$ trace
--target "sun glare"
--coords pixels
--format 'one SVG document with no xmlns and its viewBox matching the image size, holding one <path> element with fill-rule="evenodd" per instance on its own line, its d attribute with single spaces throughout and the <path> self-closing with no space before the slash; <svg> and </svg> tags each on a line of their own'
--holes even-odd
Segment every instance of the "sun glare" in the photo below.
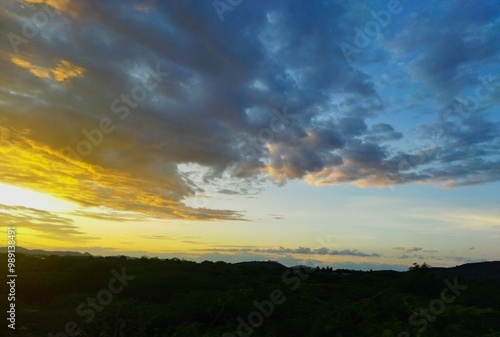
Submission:
<svg viewBox="0 0 500 337">
<path fill-rule="evenodd" d="M 0 183 L 0 204 L 12 206 L 22 206 L 42 210 L 56 212 L 61 212 L 73 210 L 79 207 L 78 205 L 43 193 L 37 192 L 22 188 Z"/>
</svg>

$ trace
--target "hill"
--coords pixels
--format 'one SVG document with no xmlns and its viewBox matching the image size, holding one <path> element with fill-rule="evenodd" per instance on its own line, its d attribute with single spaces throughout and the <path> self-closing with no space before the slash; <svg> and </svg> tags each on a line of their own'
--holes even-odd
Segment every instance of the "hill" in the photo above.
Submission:
<svg viewBox="0 0 500 337">
<path fill-rule="evenodd" d="M 249 267 L 259 268 L 268 269 L 286 269 L 287 267 L 276 261 L 248 261 L 244 262 L 241 262 L 233 263 L 238 266 Z"/>
<path fill-rule="evenodd" d="M 16 248 L 15 252 L 18 253 L 30 255 L 48 256 L 52 255 L 61 256 L 83 256 L 81 257 L 88 256 L 92 256 L 89 252 L 82 253 L 71 251 L 48 251 L 35 249 L 33 250 L 21 247 L 16 247 Z M 7 253 L 7 247 L 0 247 L 0 253 Z"/>
<path fill-rule="evenodd" d="M 500 261 L 491 261 L 489 262 L 485 262 L 469 263 L 449 268 L 439 268 L 433 267 L 431 269 L 435 275 L 443 277 L 462 277 L 466 279 L 500 279 Z"/>
</svg>

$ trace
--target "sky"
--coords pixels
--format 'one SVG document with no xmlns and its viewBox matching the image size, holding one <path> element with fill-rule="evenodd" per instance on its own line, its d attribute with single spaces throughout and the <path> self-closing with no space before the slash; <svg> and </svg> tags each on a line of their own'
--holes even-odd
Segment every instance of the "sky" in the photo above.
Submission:
<svg viewBox="0 0 500 337">
<path fill-rule="evenodd" d="M 241 0 L 189 1 L 119 0 L 89 1 L 65 0 L 4 0 L 0 6 L 0 225 L 6 234 L 8 227 L 16 227 L 16 245 L 32 249 L 80 251 L 98 255 L 120 255 L 235 262 L 254 260 L 276 260 L 288 266 L 300 264 L 340 268 L 405 270 L 414 263 L 448 267 L 470 262 L 499 260 L 500 231 L 500 5 L 497 0 L 413 1 L 285 1 Z"/>
</svg>

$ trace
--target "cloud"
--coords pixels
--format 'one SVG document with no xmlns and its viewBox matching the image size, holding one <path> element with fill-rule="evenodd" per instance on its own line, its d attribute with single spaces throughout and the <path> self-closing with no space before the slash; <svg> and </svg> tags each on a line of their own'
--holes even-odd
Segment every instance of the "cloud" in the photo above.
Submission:
<svg viewBox="0 0 500 337">
<path fill-rule="evenodd" d="M 131 212 L 122 212 L 104 208 L 103 207 L 97 208 L 87 207 L 83 209 L 78 209 L 74 211 L 70 212 L 64 212 L 64 214 L 69 215 L 88 218 L 105 221 L 131 222 L 147 221 L 153 219 L 139 213 Z"/>
<path fill-rule="evenodd" d="M 402 259 L 417 259 L 421 260 L 425 258 L 427 258 L 422 255 L 416 254 L 407 254 L 405 253 L 397 257 L 397 258 Z"/>
<path fill-rule="evenodd" d="M 388 124 L 384 123 L 380 123 L 372 125 L 370 132 L 365 139 L 365 141 L 372 142 L 376 143 L 386 141 L 395 141 L 403 138 L 403 133 L 399 132 L 396 132 L 392 126 Z"/>
<path fill-rule="evenodd" d="M 406 249 L 405 252 L 408 253 L 422 251 L 422 248 L 418 247 L 414 247 L 412 248 Z"/>
<path fill-rule="evenodd" d="M 79 227 L 74 224 L 72 220 L 51 212 L 20 206 L 9 206 L 0 204 L 0 227 L 13 227 L 29 229 L 41 233 L 37 236 L 64 241 L 73 241 L 84 242 L 96 239 L 79 230 Z"/>
<path fill-rule="evenodd" d="M 488 99 L 479 100 L 478 108 L 458 114 L 449 112 L 459 97 L 474 97 L 483 75 L 496 75 L 499 49 L 500 12 L 495 1 L 467 2 L 453 1 L 436 9 L 423 3 L 404 3 L 402 13 L 349 65 L 338 45 L 353 38 L 355 28 L 371 20 L 370 11 L 385 8 L 387 2 L 357 3 L 316 2 L 306 5 L 284 1 L 264 2 L 238 9 L 246 14 L 238 19 L 220 21 L 210 2 L 88 2 L 40 0 L 24 1 L 34 6 L 7 0 L 0 18 L 5 31 L 22 35 L 23 24 L 43 4 L 58 11 L 28 42 L 19 44 L 17 54 L 7 38 L 0 45 L 0 65 L 2 69 L 0 95 L 1 168 L 4 182 L 32 188 L 88 206 L 100 206 L 170 219 L 213 220 L 245 220 L 243 212 L 188 206 L 189 198 L 206 195 L 211 186 L 226 195 L 258 193 L 269 180 L 279 185 L 298 178 L 312 185 L 352 183 L 362 187 L 417 183 L 431 183 L 452 187 L 500 181 L 500 161 L 498 157 L 500 122 L 492 112 L 500 102 L 500 87 L 495 79 L 487 88 Z M 159 67 L 170 75 L 144 94 L 141 88 L 152 84 L 151 70 Z M 95 133 L 103 119 L 111 120 L 113 130 L 97 142 Z M 76 161 L 67 148 L 75 150 L 85 145 L 93 149 Z M 418 133 L 409 135 L 408 125 L 416 120 Z"/>
<path fill-rule="evenodd" d="M 51 73 L 50 69 L 48 69 L 33 65 L 27 61 L 18 57 L 14 56 L 11 58 L 11 62 L 16 65 L 22 68 L 26 69 L 32 74 L 37 77 L 42 78 L 51 78 Z"/>
<path fill-rule="evenodd" d="M 24 3 L 34 5 L 39 5 L 41 4 L 52 7 L 53 9 L 62 13 L 67 14 L 76 18 L 81 10 L 81 6 L 78 1 L 72 0 L 22 0 Z"/>
<path fill-rule="evenodd" d="M 139 236 L 146 239 L 157 240 L 174 240 L 174 237 L 170 236 L 158 235 L 141 235 Z"/>
<path fill-rule="evenodd" d="M 25 186 L 37 190 L 44 191 L 61 198 L 76 202 L 87 207 L 97 207 L 102 206 L 122 212 L 112 212 L 115 217 L 124 218 L 126 212 L 133 212 L 140 213 L 153 217 L 199 220 L 230 219 L 243 219 L 242 215 L 235 211 L 223 211 L 191 208 L 184 205 L 181 201 L 183 195 L 191 193 L 188 187 L 177 178 L 150 174 L 148 179 L 142 178 L 127 170 L 107 169 L 87 163 L 75 161 L 64 157 L 49 147 L 40 145 L 21 134 L 14 134 L 10 137 L 8 146 L 0 147 L 1 158 L 0 163 L 3 169 L 3 181 L 9 184 Z M 110 219 L 110 214 L 88 211 L 77 211 L 74 215 L 97 217 L 103 220 Z M 136 174 L 143 169 L 136 166 Z M 135 221 L 143 217 L 132 216 Z"/>
<path fill-rule="evenodd" d="M 353 250 L 349 249 L 341 250 L 333 250 L 326 248 L 321 248 L 313 249 L 306 247 L 290 248 L 281 247 L 277 248 L 270 248 L 266 249 L 256 248 L 217 248 L 197 249 L 201 251 L 224 252 L 233 252 L 235 253 L 242 252 L 277 254 L 291 254 L 314 255 L 337 255 L 348 256 L 371 257 L 380 257 L 380 254 L 376 253 L 367 253 L 361 252 L 355 249 Z"/>
</svg>

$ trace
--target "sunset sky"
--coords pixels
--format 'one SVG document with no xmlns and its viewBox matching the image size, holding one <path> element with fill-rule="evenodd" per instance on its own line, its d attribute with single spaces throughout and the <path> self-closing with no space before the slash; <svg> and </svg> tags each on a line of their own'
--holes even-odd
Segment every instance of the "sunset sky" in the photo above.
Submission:
<svg viewBox="0 0 500 337">
<path fill-rule="evenodd" d="M 86 251 L 96 255 L 154 256 L 217 261 L 276 260 L 284 264 L 328 265 L 337 268 L 406 270 L 414 261 L 442 267 L 500 258 L 500 5 L 497 0 L 413 1 L 309 1 L 219 0 L 153 1 L 4 0 L 0 6 L 0 220 L 7 241 L 6 227 L 17 227 L 17 245 L 32 249 Z"/>
</svg>

